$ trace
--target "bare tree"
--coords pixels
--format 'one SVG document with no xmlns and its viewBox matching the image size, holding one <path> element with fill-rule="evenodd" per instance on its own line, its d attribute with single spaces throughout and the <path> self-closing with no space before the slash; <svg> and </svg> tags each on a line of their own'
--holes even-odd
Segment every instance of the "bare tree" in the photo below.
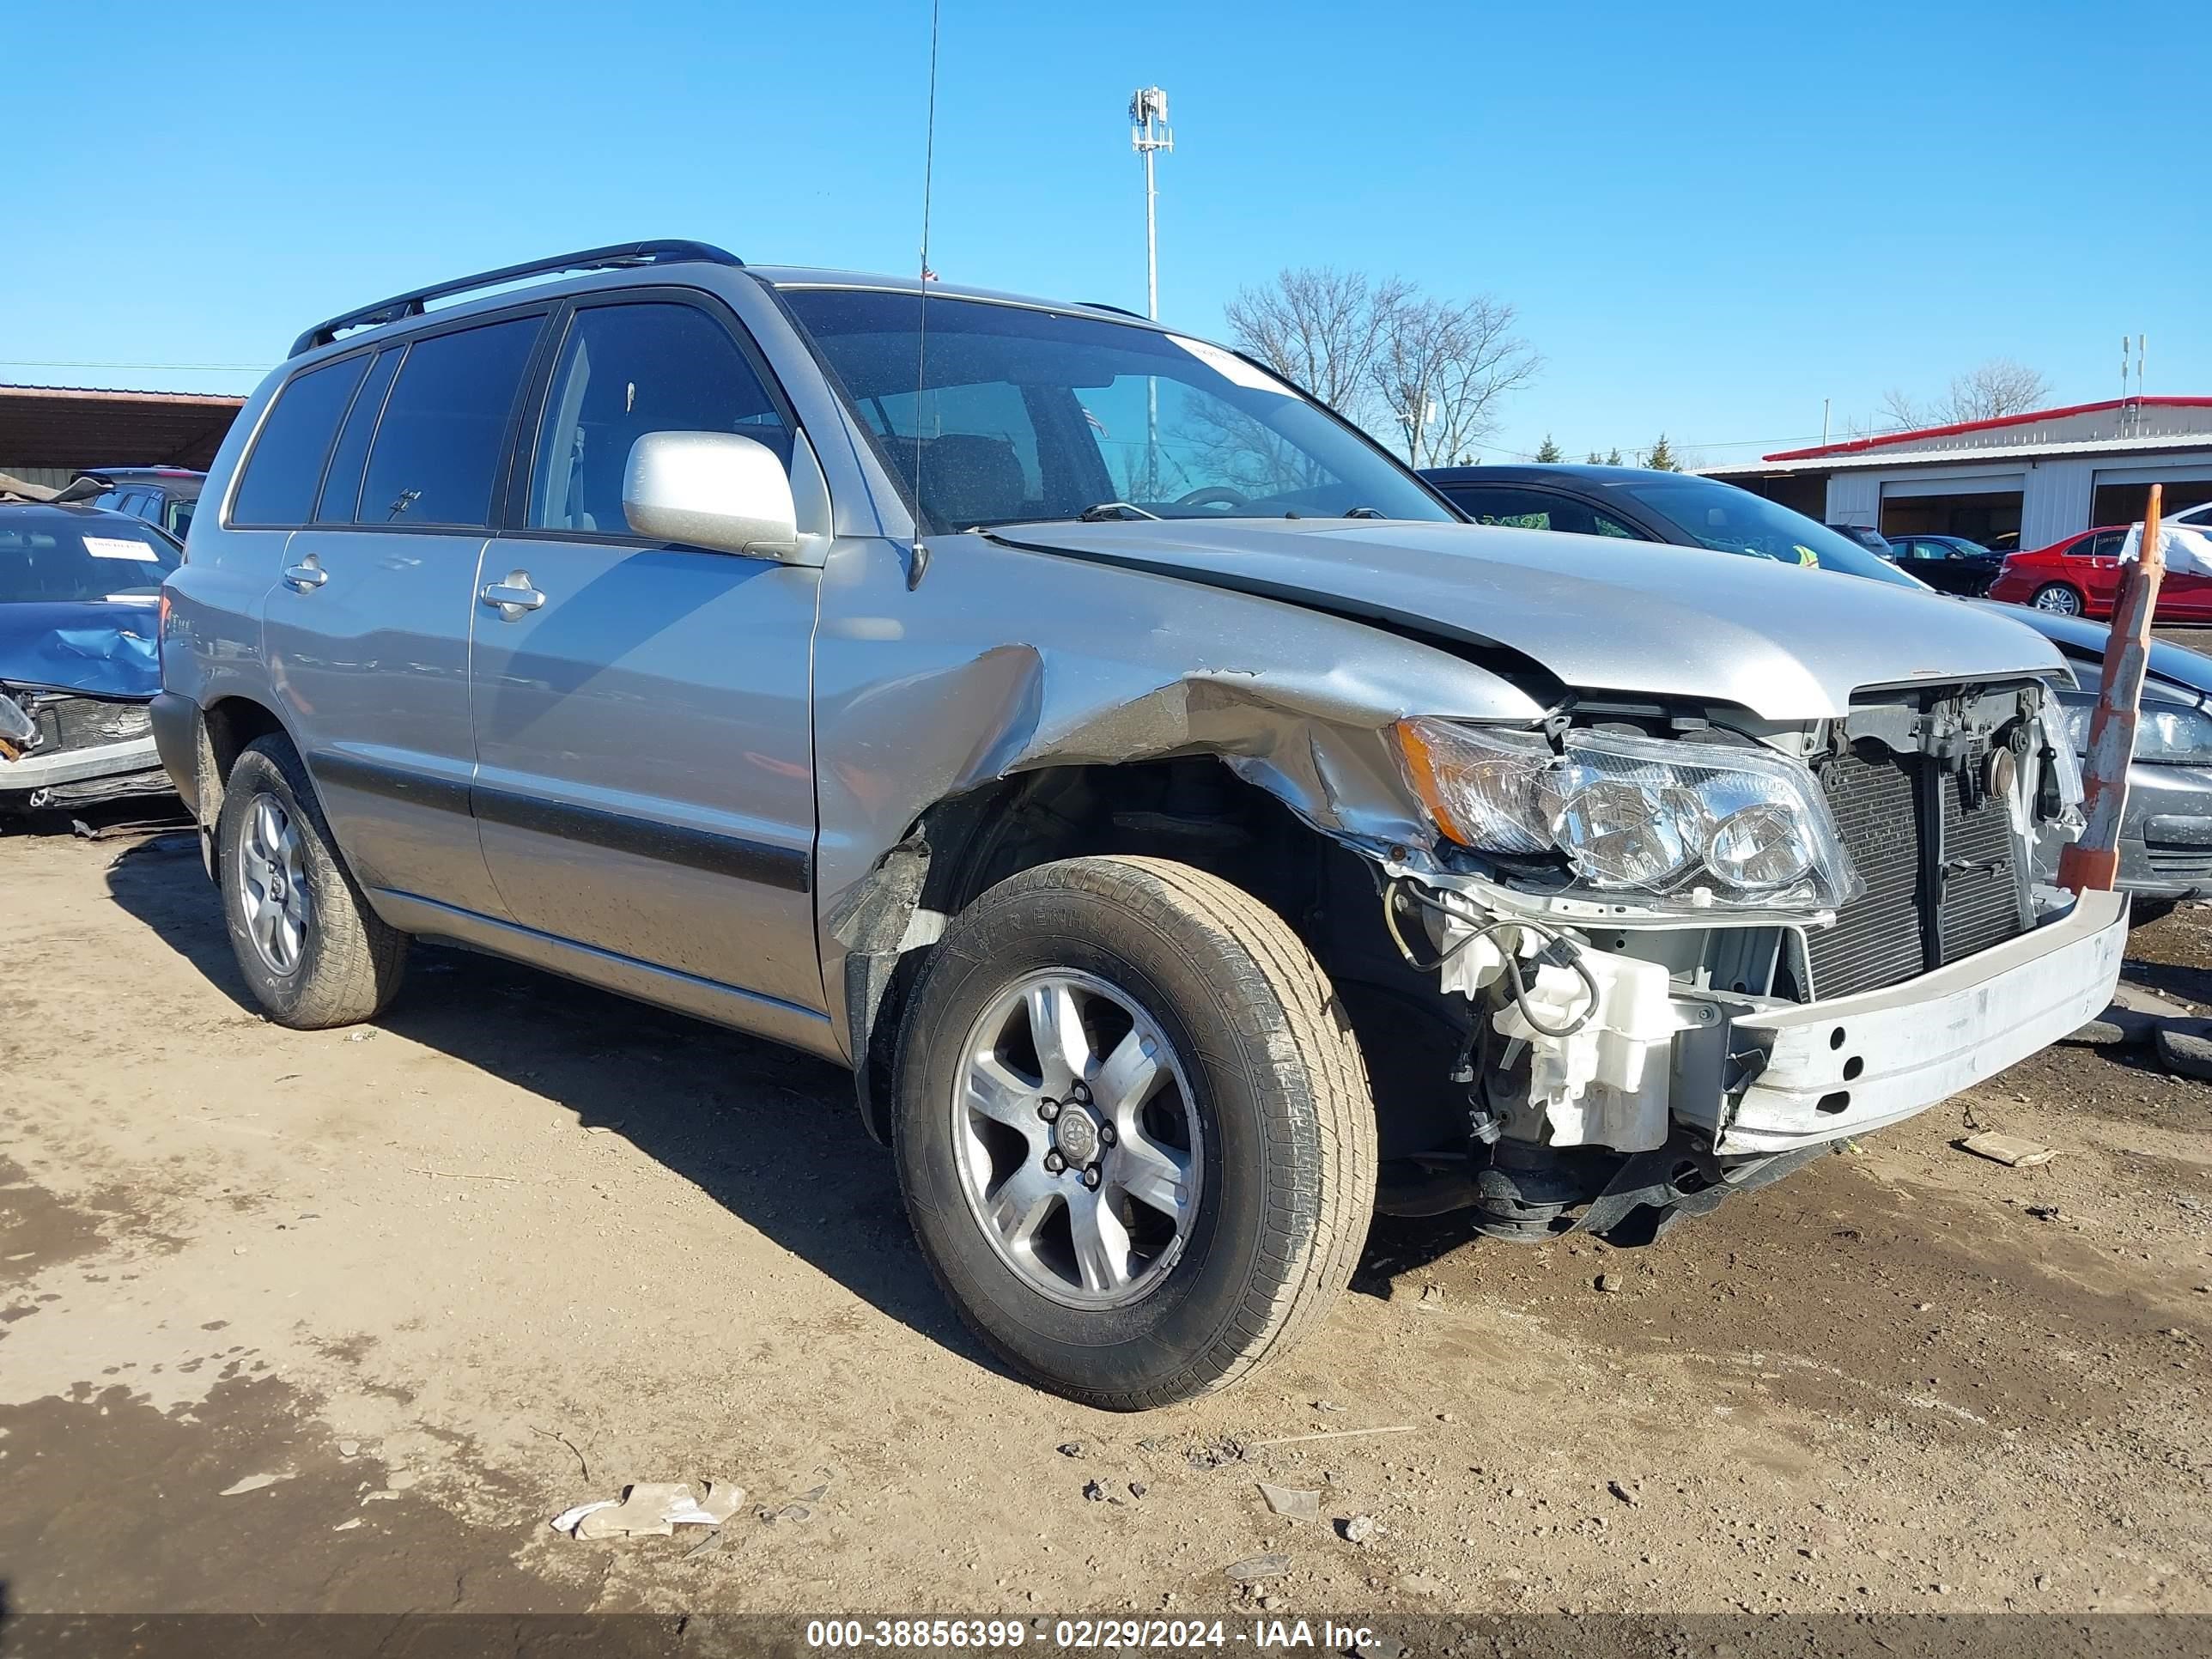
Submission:
<svg viewBox="0 0 2212 1659">
<path fill-rule="evenodd" d="M 1374 361 L 1373 384 L 1401 432 L 1407 460 L 1412 466 L 1466 457 L 1498 424 L 1493 408 L 1500 398 L 1533 380 L 1541 359 L 1515 331 L 1513 307 L 1483 295 L 1460 303 L 1425 298 L 1409 300 L 1392 311 Z"/>
<path fill-rule="evenodd" d="M 1955 424 L 2027 412 L 2046 404 L 2052 395 L 2050 381 L 2042 373 L 2008 358 L 1991 359 L 1961 374 L 1954 377 L 1942 398 L 1923 404 L 1899 388 L 1884 394 L 1883 412 L 1902 427 Z"/>
<path fill-rule="evenodd" d="M 1371 392 L 1376 356 L 1398 312 L 1413 299 L 1413 285 L 1395 277 L 1379 280 L 1324 266 L 1285 269 L 1269 284 L 1241 289 L 1225 308 L 1225 318 L 1240 347 L 1344 415 L 1360 421 Z"/>
</svg>

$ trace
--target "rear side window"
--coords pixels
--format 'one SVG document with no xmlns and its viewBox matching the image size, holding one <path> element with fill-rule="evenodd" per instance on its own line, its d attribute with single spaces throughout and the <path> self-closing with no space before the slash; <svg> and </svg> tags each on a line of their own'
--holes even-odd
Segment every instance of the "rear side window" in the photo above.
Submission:
<svg viewBox="0 0 2212 1659">
<path fill-rule="evenodd" d="M 356 520 L 369 526 L 486 526 L 518 388 L 543 319 L 533 315 L 417 340 L 410 344 L 374 433 Z"/>
<path fill-rule="evenodd" d="M 368 363 L 365 355 L 328 364 L 297 375 L 280 390 L 276 404 L 264 422 L 234 496 L 229 521 L 237 526 L 291 526 L 307 522 L 337 426 Z"/>
<path fill-rule="evenodd" d="M 396 347 L 379 353 L 352 403 L 334 451 L 314 516 L 318 523 L 351 523 L 355 519 L 367 455 L 394 374 L 404 352 Z"/>
</svg>

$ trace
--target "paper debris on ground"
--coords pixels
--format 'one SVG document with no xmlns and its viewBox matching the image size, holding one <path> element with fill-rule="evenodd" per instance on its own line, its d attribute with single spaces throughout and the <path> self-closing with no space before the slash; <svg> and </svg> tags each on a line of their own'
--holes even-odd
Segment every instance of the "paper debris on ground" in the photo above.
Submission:
<svg viewBox="0 0 2212 1659">
<path fill-rule="evenodd" d="M 2049 1163 L 2059 1154 L 2057 1150 L 2016 1137 L 1994 1133 L 1982 1133 L 1966 1138 L 1957 1143 L 1964 1151 L 2013 1167 L 2037 1167 Z"/>
<path fill-rule="evenodd" d="M 271 1474 L 258 1474 L 243 1478 L 216 1494 L 224 1497 L 241 1494 L 267 1487 L 287 1477 Z"/>
<path fill-rule="evenodd" d="M 1224 1576 L 1235 1582 L 1249 1583 L 1285 1575 L 1290 1571 L 1292 1565 L 1289 1555 L 1279 1553 L 1268 1553 L 1239 1561 L 1224 1568 Z"/>
<path fill-rule="evenodd" d="M 1319 1522 L 1320 1517 L 1319 1491 L 1286 1488 L 1260 1480 L 1256 1484 L 1269 1510 L 1274 1514 L 1294 1520 Z"/>
<path fill-rule="evenodd" d="M 550 1527 L 585 1540 L 629 1536 L 672 1535 L 677 1525 L 696 1525 L 719 1528 L 744 1502 L 744 1491 L 731 1482 L 704 1481 L 705 1497 L 695 1498 L 688 1483 L 640 1482 L 627 1488 L 621 1500 L 605 1499 L 578 1505 L 550 1519 Z"/>
</svg>

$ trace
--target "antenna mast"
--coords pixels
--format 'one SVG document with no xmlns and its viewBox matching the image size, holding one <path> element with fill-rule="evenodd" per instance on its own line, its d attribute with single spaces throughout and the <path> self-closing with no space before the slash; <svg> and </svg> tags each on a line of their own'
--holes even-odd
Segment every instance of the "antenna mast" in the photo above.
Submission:
<svg viewBox="0 0 2212 1659">
<path fill-rule="evenodd" d="M 1168 124 L 1168 97 L 1163 89 L 1153 87 L 1138 89 L 1132 96 L 1129 106 L 1133 149 L 1141 155 L 1145 171 L 1147 257 L 1147 317 L 1158 320 L 1158 280 L 1156 223 L 1156 153 L 1173 150 L 1173 136 Z"/>
</svg>

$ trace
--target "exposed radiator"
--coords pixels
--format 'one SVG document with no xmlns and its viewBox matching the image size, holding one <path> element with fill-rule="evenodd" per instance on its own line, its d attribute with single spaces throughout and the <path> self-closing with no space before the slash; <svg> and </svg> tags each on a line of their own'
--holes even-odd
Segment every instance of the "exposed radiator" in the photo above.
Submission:
<svg viewBox="0 0 2212 1659">
<path fill-rule="evenodd" d="M 1823 771 L 1823 787 L 1846 848 L 1867 890 L 1842 910 L 1834 927 L 1805 931 L 1811 997 L 1826 999 L 1881 988 L 2001 943 L 2023 931 L 2026 878 L 2006 803 L 1986 793 L 1970 811 L 1961 776 L 1940 773 L 1923 756 L 1897 756 L 1878 743 L 1865 741 Z"/>
</svg>

